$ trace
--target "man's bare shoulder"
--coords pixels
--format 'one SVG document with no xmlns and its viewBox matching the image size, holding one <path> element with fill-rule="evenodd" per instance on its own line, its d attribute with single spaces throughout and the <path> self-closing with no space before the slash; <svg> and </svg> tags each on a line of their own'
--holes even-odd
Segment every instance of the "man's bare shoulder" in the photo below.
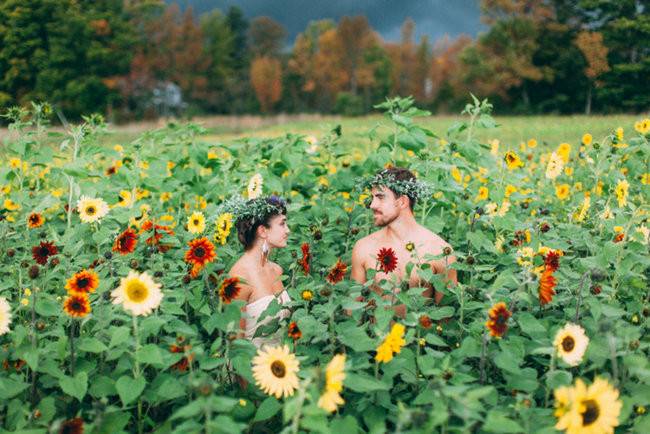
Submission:
<svg viewBox="0 0 650 434">
<path fill-rule="evenodd" d="M 372 250 L 381 242 L 381 235 L 383 228 L 370 234 L 360 239 L 355 243 L 354 248 L 354 252 L 362 253 L 367 251 Z"/>
<path fill-rule="evenodd" d="M 436 255 L 440 254 L 445 248 L 449 247 L 453 250 L 452 246 L 445 240 L 440 236 L 432 231 L 422 226 L 419 226 L 416 236 L 416 240 L 415 243 L 418 248 L 422 247 L 429 253 Z"/>
</svg>

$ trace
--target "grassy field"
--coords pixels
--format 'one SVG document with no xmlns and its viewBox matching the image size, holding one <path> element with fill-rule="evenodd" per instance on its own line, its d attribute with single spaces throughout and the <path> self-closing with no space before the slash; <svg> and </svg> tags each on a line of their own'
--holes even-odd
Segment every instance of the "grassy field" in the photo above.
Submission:
<svg viewBox="0 0 650 434">
<path fill-rule="evenodd" d="M 344 141 L 351 149 L 366 150 L 369 143 L 367 133 L 375 127 L 378 137 L 384 137 L 392 132 L 392 127 L 387 119 L 379 115 L 353 118 L 334 116 L 306 115 L 279 115 L 270 117 L 250 116 L 221 116 L 197 119 L 193 121 L 204 126 L 208 132 L 203 139 L 209 142 L 220 142 L 226 144 L 235 139 L 253 136 L 264 138 L 283 136 L 289 133 L 319 137 L 338 125 L 342 127 Z M 608 116 L 596 115 L 550 116 L 495 116 L 498 128 L 491 130 L 476 130 L 473 136 L 483 143 L 493 139 L 499 139 L 502 149 L 517 149 L 522 141 L 534 139 L 540 144 L 555 146 L 563 142 L 578 143 L 585 133 L 590 133 L 595 140 L 599 140 L 621 125 L 627 134 L 634 132 L 634 123 L 643 119 L 649 115 L 612 115 Z M 109 128 L 112 133 L 103 137 L 102 142 L 108 145 L 128 143 L 136 139 L 144 132 L 164 126 L 164 122 L 139 123 L 113 126 Z M 447 139 L 447 129 L 453 122 L 464 120 L 468 117 L 444 115 L 418 119 L 419 125 L 429 129 L 442 139 Z M 6 129 L 0 129 L 0 141 L 4 141 L 9 133 Z"/>
</svg>

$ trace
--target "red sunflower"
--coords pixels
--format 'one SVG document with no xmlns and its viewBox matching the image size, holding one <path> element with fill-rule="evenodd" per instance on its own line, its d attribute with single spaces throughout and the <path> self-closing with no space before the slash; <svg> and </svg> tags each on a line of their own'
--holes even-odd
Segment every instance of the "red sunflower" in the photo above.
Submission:
<svg viewBox="0 0 650 434">
<path fill-rule="evenodd" d="M 490 319 L 485 324 L 489 331 L 492 336 L 499 338 L 504 335 L 508 328 L 508 320 L 511 315 L 511 313 L 507 308 L 504 302 L 499 302 L 494 305 L 489 311 L 488 315 Z"/>
<path fill-rule="evenodd" d="M 58 253 L 57 248 L 53 243 L 54 242 L 40 242 L 40 245 L 33 247 L 32 252 L 33 258 L 38 264 L 42 265 L 46 264 L 49 256 L 53 256 Z"/>
<path fill-rule="evenodd" d="M 555 272 L 559 267 L 559 258 L 560 256 L 557 252 L 553 251 L 549 251 L 546 255 L 544 259 L 545 259 L 545 263 L 546 269 L 552 271 L 550 272 Z"/>
<path fill-rule="evenodd" d="M 328 281 L 333 284 L 342 281 L 347 271 L 347 263 L 341 263 L 341 258 L 339 257 L 338 261 L 330 271 L 327 277 Z"/>
<path fill-rule="evenodd" d="M 396 269 L 397 265 L 397 258 L 395 253 L 392 248 L 381 248 L 377 256 L 377 260 L 379 264 L 379 267 L 383 272 L 388 273 L 392 272 Z"/>
<path fill-rule="evenodd" d="M 223 302 L 228 304 L 238 295 L 240 291 L 239 282 L 239 278 L 235 277 L 224 279 L 218 291 L 220 297 Z"/>
<path fill-rule="evenodd" d="M 429 329 L 432 327 L 433 323 L 433 322 L 430 317 L 426 315 L 422 315 L 419 320 L 420 324 L 423 328 L 428 330 Z"/>
<path fill-rule="evenodd" d="M 137 235 L 135 230 L 129 228 L 125 230 L 122 234 L 120 234 L 116 240 L 112 249 L 113 252 L 119 252 L 122 256 L 133 252 L 137 243 Z"/>
<path fill-rule="evenodd" d="M 188 356 L 184 357 L 178 362 L 177 362 L 171 366 L 171 370 L 185 371 L 187 370 L 194 357 L 193 353 Z M 184 354 L 187 349 L 188 353 L 191 345 L 187 344 L 184 347 L 173 345 L 170 349 L 172 353 L 182 353 Z"/>
<path fill-rule="evenodd" d="M 91 270 L 84 269 L 75 274 L 72 278 L 68 279 L 65 288 L 71 294 L 81 294 L 94 293 L 99 284 L 98 274 Z"/>
<path fill-rule="evenodd" d="M 296 340 L 302 338 L 302 333 L 298 326 L 296 322 L 294 321 L 289 324 L 288 331 L 288 336 Z"/>
<path fill-rule="evenodd" d="M 41 214 L 36 212 L 29 215 L 28 220 L 28 226 L 31 228 L 37 228 L 43 225 L 44 221 L 44 220 Z"/>
<path fill-rule="evenodd" d="M 188 243 L 190 247 L 186 253 L 184 260 L 193 265 L 192 273 L 195 278 L 199 270 L 205 267 L 205 265 L 213 261 L 216 256 L 214 249 L 214 246 L 205 236 L 197 239 L 189 241 Z"/>
<path fill-rule="evenodd" d="M 546 268 L 542 275 L 540 279 L 539 297 L 542 307 L 551 302 L 553 295 L 555 295 L 554 287 L 555 287 L 557 283 L 557 279 L 552 276 L 552 269 Z"/>
<path fill-rule="evenodd" d="M 309 263 L 312 256 L 309 249 L 309 245 L 307 243 L 303 243 L 302 248 L 303 257 L 299 262 L 300 265 L 306 276 L 310 271 L 310 267 Z"/>
<path fill-rule="evenodd" d="M 145 240 L 145 244 L 153 245 L 157 246 L 160 252 L 163 253 L 170 249 L 172 245 L 166 245 L 160 244 L 160 240 L 161 240 L 164 234 L 171 235 L 176 235 L 173 231 L 169 226 L 163 225 L 154 224 L 149 220 L 145 220 L 140 227 L 139 235 L 146 231 L 153 230 L 154 235 L 151 236 Z"/>
<path fill-rule="evenodd" d="M 75 418 L 70 420 L 69 420 L 62 423 L 59 429 L 59 434 L 81 434 L 84 432 L 83 419 L 79 418 Z"/>
<path fill-rule="evenodd" d="M 72 293 L 71 295 L 67 296 L 62 304 L 64 312 L 68 315 L 75 317 L 84 317 L 88 315 L 91 311 L 89 299 L 87 295 L 82 293 Z"/>
</svg>

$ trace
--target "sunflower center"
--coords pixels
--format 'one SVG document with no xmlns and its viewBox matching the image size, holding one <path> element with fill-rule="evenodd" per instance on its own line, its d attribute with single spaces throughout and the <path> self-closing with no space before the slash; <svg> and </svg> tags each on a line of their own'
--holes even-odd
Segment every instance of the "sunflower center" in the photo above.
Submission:
<svg viewBox="0 0 650 434">
<path fill-rule="evenodd" d="M 79 311 L 82 309 L 82 305 L 81 303 L 77 301 L 73 301 L 71 304 L 71 309 L 74 311 Z"/>
<path fill-rule="evenodd" d="M 126 293 L 130 300 L 137 303 L 144 301 L 148 296 L 148 288 L 143 284 L 138 281 L 128 282 L 126 289 Z"/>
<path fill-rule="evenodd" d="M 583 426 L 588 426 L 592 424 L 597 421 L 600 412 L 599 407 L 596 401 L 592 400 L 587 400 L 582 402 L 585 407 L 585 411 L 581 413 L 583 420 Z"/>
<path fill-rule="evenodd" d="M 199 220 L 198 219 L 194 219 L 193 221 L 193 225 L 196 226 L 200 225 L 199 224 Z"/>
<path fill-rule="evenodd" d="M 46 247 L 42 247 L 39 252 L 40 255 L 43 256 L 49 256 L 50 252 L 48 248 Z"/>
<path fill-rule="evenodd" d="M 77 280 L 77 287 L 81 288 L 85 288 L 89 285 L 89 281 L 88 278 L 84 277 L 83 277 Z"/>
<path fill-rule="evenodd" d="M 86 214 L 91 216 L 95 214 L 96 212 L 96 208 L 92 206 L 88 206 L 86 209 Z"/>
<path fill-rule="evenodd" d="M 39 217 L 35 215 L 31 216 L 30 217 L 30 221 L 33 223 L 35 223 L 39 221 Z"/>
<path fill-rule="evenodd" d="M 286 374 L 286 369 L 285 365 L 282 361 L 276 360 L 271 365 L 271 371 L 273 375 L 279 378 L 283 378 Z"/>
<path fill-rule="evenodd" d="M 570 352 L 574 349 L 575 345 L 575 342 L 573 338 L 574 337 L 568 336 L 563 339 L 561 344 L 564 351 L 566 352 Z"/>
<path fill-rule="evenodd" d="M 204 257 L 206 252 L 204 248 L 202 247 L 197 247 L 195 250 L 194 254 L 195 256 L 200 258 Z"/>
<path fill-rule="evenodd" d="M 501 326 L 507 323 L 507 317 L 503 315 L 499 315 L 496 319 L 496 321 L 495 321 L 497 325 Z"/>
</svg>

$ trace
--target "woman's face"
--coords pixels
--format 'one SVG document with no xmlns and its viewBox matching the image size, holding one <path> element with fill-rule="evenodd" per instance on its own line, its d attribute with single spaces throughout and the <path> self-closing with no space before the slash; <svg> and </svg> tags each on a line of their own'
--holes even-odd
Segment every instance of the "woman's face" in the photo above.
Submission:
<svg viewBox="0 0 650 434">
<path fill-rule="evenodd" d="M 271 247 L 276 248 L 282 248 L 286 246 L 287 240 L 287 235 L 291 232 L 287 224 L 287 219 L 285 215 L 275 215 L 270 219 L 269 223 L 269 227 L 267 229 L 267 241 Z"/>
</svg>

